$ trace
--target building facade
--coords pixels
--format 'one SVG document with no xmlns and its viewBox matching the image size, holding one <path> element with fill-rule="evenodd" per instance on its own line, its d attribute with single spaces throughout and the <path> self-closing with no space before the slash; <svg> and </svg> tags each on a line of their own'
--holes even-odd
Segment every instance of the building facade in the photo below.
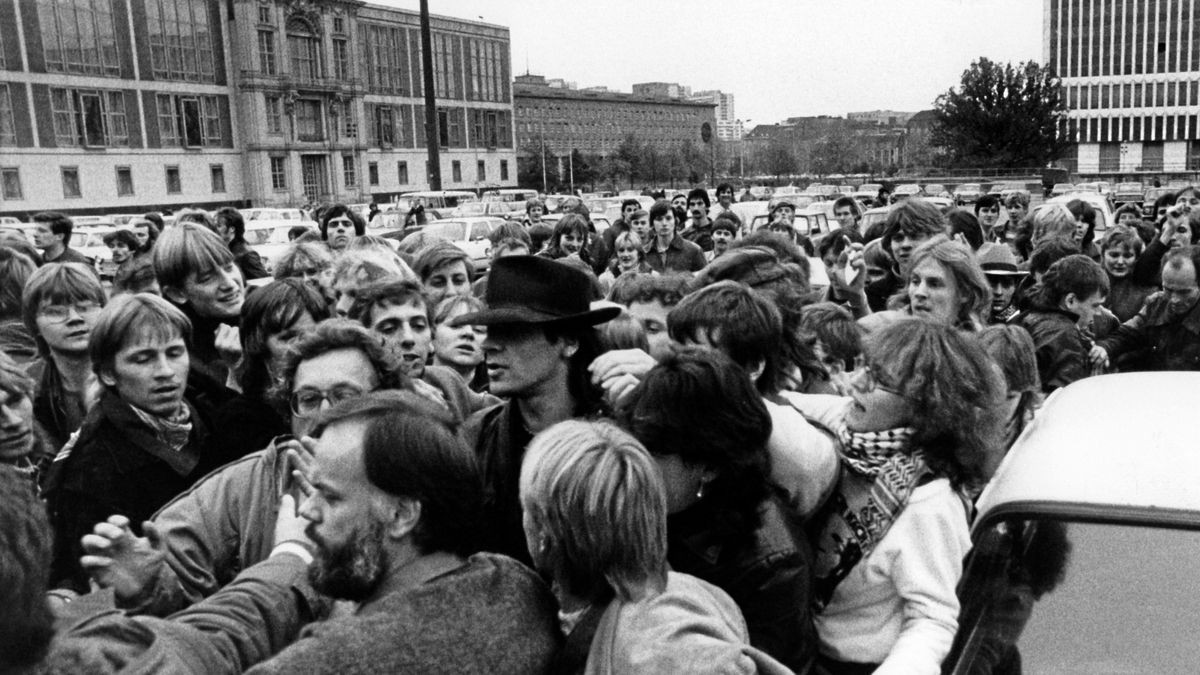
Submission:
<svg viewBox="0 0 1200 675">
<path fill-rule="evenodd" d="M 615 150 L 631 132 L 639 139 L 663 150 L 688 142 L 700 144 L 700 127 L 705 121 L 715 127 L 715 104 L 664 97 L 653 97 L 614 92 L 550 87 L 540 75 L 522 75 L 515 80 L 513 97 L 518 145 L 524 147 L 541 147 L 544 142 L 547 150 L 561 156 L 575 150 L 587 154 L 605 156 Z"/>
<path fill-rule="evenodd" d="M 1139 174 L 1190 174 L 1200 171 L 1200 131 L 1197 114 L 1200 109 L 1200 13 L 1197 0 L 1044 0 L 1044 61 L 1060 76 L 1070 113 L 1060 132 L 1076 144 L 1067 161 L 1073 171 L 1086 175 L 1124 175 L 1136 179 Z"/>
<path fill-rule="evenodd" d="M 736 118 L 734 95 L 717 90 L 697 91 L 687 98 L 692 101 L 711 103 L 716 106 L 716 126 L 718 138 L 723 141 L 739 141 L 744 134 L 743 123 Z"/>
<path fill-rule="evenodd" d="M 150 208 L 295 205 L 319 201 L 361 202 L 428 187 L 418 15 L 410 12 L 343 0 L 0 0 L 0 214 L 24 216 L 47 208 L 74 213 L 142 212 Z M 486 24 L 434 16 L 432 21 L 443 187 L 464 189 L 515 185 L 508 29 Z"/>
</svg>

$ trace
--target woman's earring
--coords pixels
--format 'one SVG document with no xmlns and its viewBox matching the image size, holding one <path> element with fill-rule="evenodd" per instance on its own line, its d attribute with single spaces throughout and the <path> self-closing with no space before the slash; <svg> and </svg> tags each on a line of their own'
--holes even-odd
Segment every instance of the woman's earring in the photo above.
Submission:
<svg viewBox="0 0 1200 675">
<path fill-rule="evenodd" d="M 698 486 L 696 493 L 696 499 L 699 500 L 703 498 L 705 489 L 706 483 L 705 481 L 701 480 Z"/>
</svg>

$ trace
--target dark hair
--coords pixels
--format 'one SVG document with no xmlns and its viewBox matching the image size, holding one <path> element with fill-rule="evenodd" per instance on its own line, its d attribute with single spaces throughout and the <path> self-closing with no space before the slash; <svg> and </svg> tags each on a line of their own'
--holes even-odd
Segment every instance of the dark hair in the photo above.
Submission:
<svg viewBox="0 0 1200 675">
<path fill-rule="evenodd" d="M 593 384 L 591 374 L 588 369 L 593 360 L 605 351 L 597 329 L 591 326 L 572 324 L 543 324 L 543 333 L 547 341 L 553 343 L 561 339 L 577 341 L 578 348 L 570 358 L 568 364 L 568 391 L 575 404 L 574 416 L 579 417 L 591 416 L 604 410 L 603 392 Z"/>
<path fill-rule="evenodd" d="M 1102 253 L 1111 248 L 1119 246 L 1125 249 L 1131 250 L 1135 256 L 1140 255 L 1143 251 L 1145 246 L 1144 242 L 1138 233 L 1132 227 L 1125 225 L 1115 225 L 1106 232 L 1101 248 Z"/>
<path fill-rule="evenodd" d="M 488 238 L 490 243 L 493 248 L 497 247 L 499 243 L 507 239 L 518 239 L 528 248 L 531 243 L 530 237 L 527 231 L 520 223 L 513 221 L 506 221 L 497 227 L 489 233 Z"/>
<path fill-rule="evenodd" d="M 641 203 L 638 199 L 634 198 L 625 198 L 621 203 L 621 212 L 623 213 L 626 207 L 630 206 L 634 206 L 641 210 Z"/>
<path fill-rule="evenodd" d="M 978 198 L 974 205 L 974 214 L 977 216 L 980 211 L 985 208 L 1001 207 L 1001 201 L 999 196 L 995 194 L 984 194 Z"/>
<path fill-rule="evenodd" d="M 157 277 L 151 260 L 145 257 L 134 258 L 132 265 L 122 267 L 117 269 L 113 282 L 114 294 L 133 292 L 149 292 L 142 290 L 151 284 L 157 285 Z"/>
<path fill-rule="evenodd" d="M 38 268 L 32 260 L 15 249 L 7 246 L 0 246 L 0 317 L 8 318 L 21 316 L 23 307 L 22 302 L 23 290 L 31 277 Z"/>
<path fill-rule="evenodd" d="M 649 371 L 631 394 L 624 399 L 617 412 L 616 420 L 654 455 L 673 455 L 715 471 L 716 477 L 706 486 L 704 499 L 695 506 L 712 511 L 711 522 L 714 530 L 734 532 L 743 542 L 751 538 L 761 521 L 759 507 L 769 493 L 767 478 L 769 466 L 766 444 L 772 432 L 772 421 L 764 401 L 751 384 L 746 372 L 720 351 L 700 347 L 685 347 L 677 350 Z"/>
<path fill-rule="evenodd" d="M 479 551 L 481 540 L 478 524 L 483 516 L 483 476 L 475 456 L 464 440 L 458 423 L 448 411 L 412 391 L 378 391 L 342 402 L 322 415 L 315 430 L 318 435 L 332 425 L 347 422 L 364 422 L 362 449 L 366 478 L 370 483 L 390 495 L 413 500 L 420 503 L 420 519 L 412 531 L 413 542 L 422 553 L 445 552 L 467 556 Z"/>
<path fill-rule="evenodd" d="M 547 210 L 545 204 L 541 199 L 535 197 L 526 199 L 525 204 L 525 210 L 527 214 L 535 207 L 540 207 L 544 212 Z"/>
<path fill-rule="evenodd" d="M 1157 215 L 1160 208 L 1173 206 L 1177 199 L 1177 194 L 1173 192 L 1167 192 L 1162 194 L 1155 200 L 1154 205 L 1153 217 L 1157 221 L 1158 217 Z"/>
<path fill-rule="evenodd" d="M 690 275 L 680 273 L 654 274 L 622 274 L 613 285 L 610 300 L 627 307 L 635 302 L 648 303 L 657 301 L 667 308 L 677 305 L 688 292 L 691 281 Z"/>
<path fill-rule="evenodd" d="M 854 198 L 847 196 L 843 196 L 835 200 L 833 206 L 834 211 L 843 207 L 849 207 L 854 215 L 856 221 L 860 220 L 862 215 L 860 206 Z"/>
<path fill-rule="evenodd" d="M 37 317 L 43 303 L 66 304 L 90 300 L 102 306 L 106 304 L 107 298 L 100 280 L 93 269 L 81 263 L 48 263 L 34 272 L 27 280 L 21 300 L 23 321 L 29 332 L 36 340 L 40 355 L 49 356 L 49 348 L 39 331 L 37 324 Z"/>
<path fill-rule="evenodd" d="M 120 229 L 105 234 L 102 239 L 104 245 L 111 247 L 114 243 L 119 242 L 123 244 L 133 252 L 138 252 L 140 245 L 136 236 L 132 231 Z"/>
<path fill-rule="evenodd" d="M 289 228 L 287 235 L 289 242 L 294 242 L 301 237 L 312 234 L 315 234 L 315 239 L 320 240 L 320 235 L 307 225 L 294 225 Z"/>
<path fill-rule="evenodd" d="M 240 212 L 235 208 L 226 206 L 217 210 L 215 214 L 216 225 L 233 230 L 234 236 L 231 243 L 235 243 L 244 240 L 245 224 L 244 218 Z"/>
<path fill-rule="evenodd" d="M 245 396 L 252 399 L 264 399 L 271 383 L 268 368 L 270 356 L 267 344 L 268 337 L 290 328 L 305 312 L 317 323 L 330 317 L 329 307 L 317 290 L 301 279 L 295 277 L 272 281 L 249 295 L 242 306 L 239 331 L 243 353 L 242 360 L 238 365 L 238 381 Z"/>
<path fill-rule="evenodd" d="M 1108 278 L 1102 267 L 1088 256 L 1081 254 L 1074 254 L 1065 257 L 1052 264 L 1042 276 L 1034 291 L 1034 296 L 1044 307 L 1055 308 L 1069 294 L 1074 293 L 1077 299 L 1082 300 L 1098 292 L 1106 296 L 1109 289 Z"/>
<path fill-rule="evenodd" d="M 566 215 L 559 219 L 554 228 L 549 244 L 542 255 L 553 258 L 567 257 L 560 247 L 561 238 L 568 234 L 574 234 L 583 238 L 584 243 L 579 252 L 579 257 L 590 266 L 591 262 L 589 244 L 593 236 L 588 220 L 577 214 Z"/>
<path fill-rule="evenodd" d="M 1086 232 L 1079 245 L 1081 251 L 1089 251 L 1095 235 L 1096 219 L 1096 212 L 1095 208 L 1085 201 L 1077 199 L 1069 201 L 1066 205 L 1067 208 L 1076 219 L 1082 220 L 1087 226 Z"/>
<path fill-rule="evenodd" d="M 439 269 L 461 261 L 464 265 L 468 280 L 473 282 L 475 275 L 475 269 L 470 254 L 447 241 L 438 240 L 423 248 L 414 263 L 413 270 L 421 280 L 423 284 Z"/>
<path fill-rule="evenodd" d="M 670 202 L 665 200 L 658 200 L 650 207 L 649 214 L 651 225 L 656 221 L 662 218 L 669 212 L 676 216 L 678 228 L 678 216 L 674 212 L 674 208 Z"/>
<path fill-rule="evenodd" d="M 362 217 L 351 208 L 343 204 L 334 204 L 325 209 L 320 217 L 319 226 L 320 235 L 322 240 L 328 240 L 328 224 L 330 220 L 344 215 L 350 219 L 354 226 L 355 236 L 361 236 L 365 233 L 366 225 Z"/>
<path fill-rule="evenodd" d="M 695 199 L 702 199 L 706 209 L 711 207 L 711 203 L 710 198 L 707 192 L 704 188 L 694 188 L 687 193 L 687 200 L 688 204 Z"/>
<path fill-rule="evenodd" d="M 977 217 L 962 209 L 953 209 L 946 216 L 948 228 L 946 233 L 948 237 L 952 238 L 957 234 L 962 234 L 973 251 L 977 251 L 983 244 L 985 239 L 985 234 Z"/>
<path fill-rule="evenodd" d="M 420 285 L 410 280 L 394 280 L 373 283 L 359 288 L 352 305 L 347 313 L 348 318 L 358 321 L 367 327 L 374 322 L 372 315 L 375 309 L 381 305 L 398 306 L 417 302 L 425 308 L 428 325 L 432 328 L 434 324 L 434 315 L 435 307 L 431 306 L 423 289 Z"/>
<path fill-rule="evenodd" d="M 821 302 L 805 306 L 801 310 L 801 328 L 812 335 L 823 344 L 828 355 L 843 362 L 846 371 L 854 370 L 854 362 L 862 354 L 862 337 L 861 330 L 850 311 L 834 302 Z"/>
<path fill-rule="evenodd" d="M 972 334 L 941 323 L 912 318 L 895 321 L 869 333 L 864 342 L 868 365 L 884 382 L 893 383 L 912 408 L 911 426 L 915 427 L 914 446 L 922 449 L 927 463 L 935 475 L 947 477 L 955 487 L 967 490 L 978 489 L 986 481 L 988 468 L 998 450 L 1005 388 L 991 360 Z"/>
<path fill-rule="evenodd" d="M 718 229 L 723 229 L 727 230 L 736 236 L 742 227 L 742 221 L 736 214 L 730 211 L 724 211 L 716 216 L 713 220 L 711 228 L 714 232 Z"/>
<path fill-rule="evenodd" d="M 157 239 L 157 234 L 161 232 L 165 225 L 162 215 L 156 211 L 151 211 L 143 214 L 142 218 L 150 222 L 153 226 L 152 231 L 153 235 L 150 240 Z"/>
<path fill-rule="evenodd" d="M 1064 238 L 1055 237 L 1042 241 L 1034 250 L 1029 259 L 1029 270 L 1032 276 L 1046 271 L 1056 262 L 1070 255 L 1079 253 L 1079 246 L 1076 242 Z"/>
<path fill-rule="evenodd" d="M 718 196 L 724 191 L 734 192 L 733 186 L 729 183 L 725 182 L 718 185 L 715 191 Z"/>
<path fill-rule="evenodd" d="M 45 657 L 54 635 L 55 618 L 50 608 L 46 593 L 49 582 L 52 552 L 52 533 L 45 507 L 35 493 L 33 481 L 12 466 L 0 464 L 0 579 L 5 580 L 0 588 L 0 664 L 5 672 L 23 672 L 24 668 L 36 665 Z"/>
<path fill-rule="evenodd" d="M 730 280 L 724 280 L 702 288 L 686 296 L 668 315 L 668 331 L 673 342 L 695 342 L 698 336 L 705 336 L 707 343 L 719 348 L 740 366 L 751 372 L 761 363 L 765 369 L 756 383 L 760 392 L 775 393 L 780 385 L 779 360 L 783 345 L 783 330 L 780 310 L 771 299 L 743 284 Z"/>
<path fill-rule="evenodd" d="M 536 253 L 542 249 L 547 241 L 551 238 L 555 229 L 545 222 L 541 221 L 530 226 L 527 231 L 530 241 L 530 249 L 531 253 Z"/>
<path fill-rule="evenodd" d="M 38 224 L 45 224 L 54 235 L 63 235 L 62 243 L 64 247 L 69 246 L 73 231 L 73 221 L 67 216 L 59 212 L 39 212 L 33 216 L 32 221 Z"/>
<path fill-rule="evenodd" d="M 282 411 L 288 409 L 296 371 L 301 363 L 329 352 L 341 349 L 358 349 L 367 357 L 374 369 L 379 382 L 378 389 L 400 389 L 409 387 L 408 379 L 399 360 L 385 345 L 382 337 L 371 332 L 352 320 L 337 318 L 330 318 L 317 324 L 315 328 L 298 339 L 289 349 L 282 368 L 277 379 L 269 392 L 270 402 Z"/>
<path fill-rule="evenodd" d="M 899 232 L 910 236 L 923 236 L 927 238 L 945 233 L 946 227 L 945 218 L 939 209 L 930 202 L 917 198 L 909 198 L 901 202 L 889 212 L 885 222 L 881 245 L 890 255 L 892 240 Z"/>
<path fill-rule="evenodd" d="M 816 256 L 823 259 L 831 255 L 836 257 L 841 255 L 845 250 L 847 245 L 845 239 L 849 239 L 853 243 L 863 243 L 863 237 L 856 231 L 843 231 L 839 229 L 822 237 L 817 246 Z"/>
</svg>

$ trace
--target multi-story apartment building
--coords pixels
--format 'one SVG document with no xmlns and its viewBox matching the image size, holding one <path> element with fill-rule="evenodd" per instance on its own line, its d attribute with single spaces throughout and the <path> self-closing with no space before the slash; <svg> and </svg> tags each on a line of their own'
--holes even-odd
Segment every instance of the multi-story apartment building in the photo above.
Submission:
<svg viewBox="0 0 1200 675">
<path fill-rule="evenodd" d="M 734 94 L 723 92 L 719 90 L 706 90 L 693 93 L 688 99 L 692 101 L 712 103 L 716 106 L 716 125 L 717 137 L 723 141 L 739 141 L 744 133 L 743 122 L 736 118 Z"/>
<path fill-rule="evenodd" d="M 519 146 L 540 146 L 543 142 L 548 150 L 562 156 L 576 149 L 585 154 L 606 155 L 616 149 L 629 133 L 663 151 L 686 142 L 700 143 L 700 129 L 704 121 L 715 127 L 714 104 L 667 97 L 655 97 L 590 89 L 579 90 L 549 86 L 542 76 L 523 75 L 516 78 L 513 98 L 516 116 L 516 134 Z"/>
<path fill-rule="evenodd" d="M 0 213 L 23 215 L 48 208 L 78 213 L 137 212 L 156 207 L 301 204 L 314 201 L 364 201 L 428 187 L 418 14 L 349 0 L 0 0 Z M 432 25 L 440 161 L 445 189 L 515 185 L 508 28 L 435 16 Z"/>
<path fill-rule="evenodd" d="M 1197 0 L 1044 0 L 1044 61 L 1060 76 L 1070 113 L 1061 131 L 1076 144 L 1068 160 L 1072 169 L 1084 175 L 1158 173 L 1185 174 L 1200 171 L 1200 131 L 1197 114 L 1200 109 L 1200 13 Z"/>
</svg>

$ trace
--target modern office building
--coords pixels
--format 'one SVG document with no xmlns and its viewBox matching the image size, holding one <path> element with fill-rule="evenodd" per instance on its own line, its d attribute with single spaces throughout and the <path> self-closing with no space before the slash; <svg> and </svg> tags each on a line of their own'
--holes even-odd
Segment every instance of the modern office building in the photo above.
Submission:
<svg viewBox="0 0 1200 675">
<path fill-rule="evenodd" d="M 1200 31 L 1200 4 L 1195 0 L 1044 0 L 1044 60 L 1061 78 L 1070 114 L 1061 131 L 1076 144 L 1066 160 L 1073 172 L 1088 175 L 1186 174 L 1200 171 Z"/>
<path fill-rule="evenodd" d="M 701 144 L 700 127 L 706 121 L 715 128 L 715 104 L 668 97 L 651 96 L 585 89 L 581 90 L 549 86 L 542 76 L 526 74 L 516 77 L 513 99 L 518 146 L 540 146 L 544 142 L 547 149 L 558 155 L 565 155 L 576 149 L 585 154 L 606 155 L 616 149 L 629 133 L 634 133 L 640 141 L 650 143 L 662 150 L 687 142 Z"/>
<path fill-rule="evenodd" d="M 711 103 L 716 106 L 716 123 L 717 137 L 723 141 L 739 141 L 744 133 L 743 123 L 735 117 L 735 95 L 717 90 L 697 91 L 687 97 L 690 101 Z"/>
<path fill-rule="evenodd" d="M 140 212 L 152 207 L 239 205 L 298 205 L 316 201 L 361 202 L 428 187 L 418 14 L 351 0 L 0 0 L 0 214 L 24 216 L 47 208 L 76 213 Z M 432 25 L 438 129 L 443 187 L 462 189 L 515 185 L 509 35 L 507 27 L 435 16 Z"/>
</svg>

